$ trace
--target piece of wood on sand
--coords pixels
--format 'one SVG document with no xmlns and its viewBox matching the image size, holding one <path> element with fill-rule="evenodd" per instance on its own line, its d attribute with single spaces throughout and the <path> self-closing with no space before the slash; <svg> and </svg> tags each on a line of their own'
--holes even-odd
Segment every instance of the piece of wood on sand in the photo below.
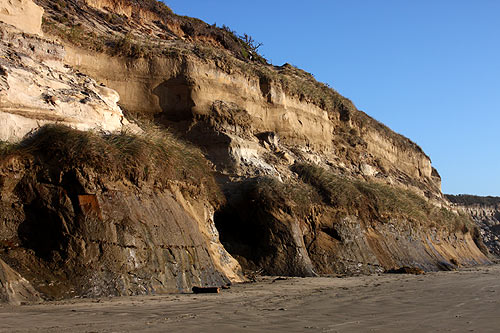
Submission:
<svg viewBox="0 0 500 333">
<path fill-rule="evenodd" d="M 208 293 L 218 293 L 220 292 L 220 288 L 218 287 L 199 287 L 195 286 L 191 288 L 194 294 Z"/>
</svg>

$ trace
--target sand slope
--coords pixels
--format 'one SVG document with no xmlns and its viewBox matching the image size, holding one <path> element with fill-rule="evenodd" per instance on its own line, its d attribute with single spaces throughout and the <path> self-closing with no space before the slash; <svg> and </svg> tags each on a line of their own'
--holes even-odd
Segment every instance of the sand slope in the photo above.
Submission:
<svg viewBox="0 0 500 333">
<path fill-rule="evenodd" d="M 177 295 L 70 301 L 37 305 L 0 307 L 0 332 L 52 331 L 61 332 L 124 332 L 140 331 L 227 332 L 241 331 L 250 332 L 274 331 L 293 332 L 408 331 L 497 331 L 500 326 L 500 265 L 471 270 L 432 273 L 423 276 L 397 275 L 368 276 L 349 278 L 291 278 L 284 280 L 265 278 L 257 283 L 234 286 L 218 295 Z"/>
</svg>

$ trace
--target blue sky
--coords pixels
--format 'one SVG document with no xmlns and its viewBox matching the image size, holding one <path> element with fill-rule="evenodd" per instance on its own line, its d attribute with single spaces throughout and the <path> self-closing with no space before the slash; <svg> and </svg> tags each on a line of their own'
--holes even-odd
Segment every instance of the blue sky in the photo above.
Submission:
<svg viewBox="0 0 500 333">
<path fill-rule="evenodd" d="M 422 147 L 442 176 L 444 193 L 462 193 L 500 196 L 500 150 L 499 146 L 500 108 L 500 1 L 492 0 L 378 0 L 240 1 L 165 0 L 167 4 L 178 14 L 197 17 L 210 24 L 227 25 L 240 34 L 246 33 L 264 44 L 259 50 L 274 64 L 279 65 L 289 62 L 315 75 L 318 80 L 328 84 L 353 101 L 357 107 L 396 131 L 410 138 Z"/>
</svg>

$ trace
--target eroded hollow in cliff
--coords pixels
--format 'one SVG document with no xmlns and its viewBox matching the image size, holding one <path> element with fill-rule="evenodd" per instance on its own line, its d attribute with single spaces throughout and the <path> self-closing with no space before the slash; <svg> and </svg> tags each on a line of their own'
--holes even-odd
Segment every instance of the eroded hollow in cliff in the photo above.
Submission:
<svg viewBox="0 0 500 333">
<path fill-rule="evenodd" d="M 51 209 L 39 200 L 35 200 L 34 202 L 25 206 L 24 209 L 26 216 L 25 221 L 20 224 L 18 230 L 19 237 L 23 246 L 34 251 L 37 256 L 48 261 L 55 260 L 60 255 L 64 255 L 64 250 L 67 246 L 67 240 L 64 236 L 64 221 L 56 209 Z"/>
<path fill-rule="evenodd" d="M 195 105 L 192 94 L 193 85 L 185 75 L 179 75 L 175 77 L 167 80 L 154 88 L 153 93 L 159 98 L 159 102 L 162 112 L 158 117 L 160 121 L 171 121 L 178 122 L 192 119 L 193 115 L 192 109 Z"/>
<path fill-rule="evenodd" d="M 220 240 L 228 252 L 236 258 L 246 272 L 255 271 L 260 271 L 265 274 L 274 275 L 303 276 L 315 276 L 312 264 L 304 246 L 303 236 L 291 207 L 290 198 L 297 194 L 295 190 L 275 179 L 264 177 L 257 177 L 234 184 L 226 188 L 227 202 L 215 215 L 215 223 L 220 235 Z"/>
<path fill-rule="evenodd" d="M 267 256 L 268 252 L 273 252 L 268 248 L 270 236 L 265 227 L 265 217 L 252 200 L 248 200 L 240 187 L 231 197 L 227 204 L 215 213 L 214 220 L 219 233 L 221 243 L 223 244 L 227 251 L 237 259 L 245 270 L 257 270 L 259 266 L 260 261 Z"/>
</svg>

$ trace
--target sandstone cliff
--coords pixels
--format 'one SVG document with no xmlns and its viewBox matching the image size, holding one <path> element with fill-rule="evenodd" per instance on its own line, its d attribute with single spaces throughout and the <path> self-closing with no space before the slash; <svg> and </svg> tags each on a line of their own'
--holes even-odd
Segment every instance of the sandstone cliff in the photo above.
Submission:
<svg viewBox="0 0 500 333">
<path fill-rule="evenodd" d="M 221 285 L 242 281 L 241 268 L 220 243 L 213 219 L 214 211 L 223 202 L 202 154 L 167 134 L 153 130 L 149 124 L 142 129 L 126 120 L 117 104 L 119 97 L 118 93 L 73 68 L 64 61 L 65 51 L 64 46 L 45 37 L 35 36 L 23 21 L 14 26 L 0 22 L 0 66 L 1 72 L 0 113 L 0 301 L 15 303 L 40 299 L 37 292 L 45 299 L 187 291 L 194 285 Z M 35 4 L 28 1 L 19 6 L 10 2 L 0 4 L 5 15 L 30 15 Z M 92 130 L 89 134 L 78 130 Z"/>
<path fill-rule="evenodd" d="M 214 208 L 219 206 L 216 186 L 207 169 L 206 162 L 198 151 L 168 137 L 150 132 L 146 138 L 124 133 L 108 135 L 81 132 L 59 125 L 49 125 L 42 128 L 18 144 L 4 148 L 0 162 L 0 209 L 2 213 L 0 228 L 1 258 L 25 278 L 47 298 L 104 296 L 187 291 L 194 285 L 222 285 L 241 280 L 239 265 L 221 246 L 213 220 Z"/>
<path fill-rule="evenodd" d="M 489 251 L 497 256 L 500 256 L 500 197 L 484 197 L 469 195 L 446 195 L 446 197 L 453 205 L 453 207 L 470 215 L 476 224 L 480 227 L 483 240 Z"/>
<path fill-rule="evenodd" d="M 65 42 L 67 50 L 64 60 L 119 92 L 121 107 L 133 114 L 148 117 L 168 126 L 197 144 L 204 145 L 209 157 L 221 171 L 227 174 L 249 176 L 264 173 L 271 175 L 289 174 L 287 164 L 303 159 L 326 166 L 332 166 L 349 175 L 377 179 L 411 188 L 437 201 L 442 201 L 439 174 L 432 168 L 430 159 L 415 143 L 389 129 L 355 108 L 351 102 L 323 84 L 316 82 L 312 75 L 290 65 L 270 66 L 230 31 L 207 25 L 197 20 L 164 13 L 162 17 L 149 18 L 141 11 L 136 16 L 133 2 L 124 1 L 98 1 L 78 2 L 78 7 L 70 1 L 64 9 L 55 10 L 53 3 L 40 1 L 46 10 L 45 33 L 56 36 Z M 61 10 L 68 16 L 77 18 L 77 28 L 69 28 L 60 22 Z M 274 157 L 282 160 L 285 155 L 285 167 L 278 170 L 266 160 Z M 263 137 L 269 132 L 276 138 L 275 145 L 265 145 Z M 96 38 L 102 41 L 98 48 L 94 47 Z"/>
<path fill-rule="evenodd" d="M 42 31 L 41 27 L 43 11 L 42 7 L 38 6 L 31 0 L 2 0 L 0 4 L 0 21 L 10 24 L 27 33 L 32 34 L 42 35 Z"/>
<path fill-rule="evenodd" d="M 63 123 L 82 130 L 97 129 L 112 131 L 121 129 L 127 122 L 117 104 L 119 96 L 114 90 L 98 84 L 91 78 L 65 65 L 63 61 L 65 54 L 63 46 L 45 39 L 32 35 L 25 34 L 13 27 L 0 22 L 0 140 L 6 140 L 11 141 L 20 139 L 29 132 L 45 124 L 54 122 Z"/>
<path fill-rule="evenodd" d="M 20 66 L 36 90 L 31 97 L 20 99 L 39 114 L 52 112 L 61 118 L 37 119 L 37 124 L 60 122 L 81 129 L 95 128 L 99 122 L 109 126 L 104 133 L 83 133 L 63 127 L 46 126 L 13 146 L 8 144 L 2 153 L 0 173 L 1 237 L 3 248 L 0 257 L 47 297 L 118 295 L 186 290 L 194 284 L 221 284 L 242 280 L 241 270 L 233 255 L 246 271 L 288 275 L 344 274 L 378 272 L 401 266 L 416 266 L 426 270 L 447 269 L 490 262 L 477 229 L 466 215 L 452 212 L 440 189 L 440 177 L 427 155 L 414 143 L 356 109 L 353 103 L 293 65 L 272 66 L 256 52 L 254 45 L 236 36 L 228 27 L 219 28 L 191 18 L 178 16 L 157 1 L 107 0 L 37 0 L 37 4 L 44 8 L 43 37 L 12 35 L 9 40 L 35 40 L 38 44 L 23 51 L 24 63 L 8 57 L 7 78 Z M 216 174 L 216 185 L 203 157 L 170 136 L 159 146 L 142 134 L 108 133 L 129 126 L 121 111 L 132 118 L 147 119 L 200 147 Z M 47 56 L 37 57 L 36 50 L 52 49 L 56 59 L 47 65 Z M 10 105 L 19 93 L 5 89 L 5 101 Z M 29 132 L 21 129 L 3 137 L 12 140 Z M 81 112 L 75 121 L 70 113 L 74 104 Z M 10 46 L 8 40 L 3 46 L 8 54 Z M 40 84 L 37 77 L 51 77 Z M 18 122 L 7 119 L 10 127 Z"/>
<path fill-rule="evenodd" d="M 314 272 L 356 271 L 362 266 L 367 271 L 412 263 L 430 269 L 450 265 L 450 259 L 464 257 L 463 263 L 488 262 L 472 240 L 481 243 L 467 221 L 458 222 L 451 216 L 456 225 L 447 229 L 442 225 L 443 219 L 437 211 L 449 205 L 440 192 L 440 175 L 432 168 L 430 159 L 416 144 L 389 129 L 356 108 L 351 102 L 333 90 L 315 81 L 312 75 L 291 65 L 271 66 L 257 54 L 251 45 L 240 39 L 230 29 L 211 26 L 195 19 L 177 16 L 166 10 L 151 9 L 148 2 L 112 1 L 102 0 L 66 4 L 64 15 L 78 18 L 80 33 L 98 37 L 103 41 L 97 48 L 71 35 L 52 4 L 39 1 L 46 11 L 46 33 L 60 38 L 67 46 L 66 61 L 119 92 L 121 97 L 120 105 L 131 114 L 152 119 L 201 147 L 218 172 L 218 179 L 228 199 L 227 207 L 217 216 L 226 216 L 216 221 L 226 246 L 246 243 L 250 253 L 263 246 L 268 249 L 263 259 L 250 260 L 251 254 L 232 253 L 239 256 L 240 261 L 255 269 L 265 268 L 275 274 L 310 274 Z M 296 205 L 297 198 L 287 199 L 285 193 L 274 193 L 273 203 L 282 201 L 285 206 L 271 207 L 255 218 L 231 213 L 231 209 L 241 210 L 240 201 L 246 202 L 244 195 L 248 183 L 261 184 L 273 179 L 299 187 L 310 186 L 296 171 L 295 165 L 305 164 L 317 166 L 341 178 L 342 185 L 348 186 L 359 181 L 379 186 L 397 196 L 408 190 L 424 200 L 424 212 L 417 218 L 410 218 L 408 214 L 396 214 L 392 208 L 386 211 L 376 203 L 379 190 L 355 192 L 356 200 L 365 200 L 370 207 L 354 210 L 342 206 L 356 203 L 322 200 L 310 204 L 308 213 L 301 215 L 283 207 Z M 313 245 L 321 228 L 315 225 L 316 219 L 329 226 L 353 225 L 344 231 L 360 241 L 354 245 L 327 234 L 326 241 Z M 450 236 L 449 248 L 457 248 L 456 242 L 463 242 L 471 251 L 468 255 L 428 249 L 432 223 L 445 240 Z M 273 237 L 253 243 L 248 239 L 239 239 L 235 234 L 242 230 L 228 226 L 249 223 L 245 236 L 253 229 L 263 228 Z M 377 231 L 373 238 L 369 225 L 382 226 L 382 220 L 420 234 L 416 238 L 395 230 Z M 402 239 L 417 240 L 422 246 L 415 254 L 398 248 L 414 248 L 419 246 L 406 244 Z M 332 209 L 346 211 L 344 215 L 323 213 Z M 280 232 L 274 236 L 276 225 L 268 221 L 278 221 Z M 379 245 L 376 240 L 392 240 L 386 245 Z M 312 253 L 313 249 L 318 253 L 324 253 L 324 260 Z M 322 192 L 320 188 L 313 186 L 312 192 Z M 364 209 L 374 213 L 361 216 Z M 355 264 L 338 264 L 343 261 Z"/>
</svg>

